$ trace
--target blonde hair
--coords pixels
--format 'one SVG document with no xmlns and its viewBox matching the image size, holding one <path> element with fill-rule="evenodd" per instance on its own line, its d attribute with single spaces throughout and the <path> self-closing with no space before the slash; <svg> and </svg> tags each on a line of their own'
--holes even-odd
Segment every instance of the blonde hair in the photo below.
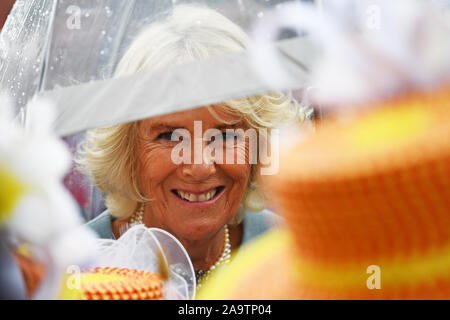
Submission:
<svg viewBox="0 0 450 320">
<path fill-rule="evenodd" d="M 190 5 L 180 5 L 175 7 L 170 15 L 162 21 L 153 23 L 140 34 L 131 45 L 116 68 L 115 77 L 133 74 L 142 71 L 198 60 L 246 49 L 248 42 L 248 38 L 242 29 L 222 15 L 208 8 Z M 79 154 L 83 157 L 78 160 L 95 185 L 106 194 L 105 204 L 112 216 L 123 219 L 130 217 L 137 207 L 139 203 L 149 201 L 142 193 L 138 179 L 137 140 L 138 127 L 137 121 L 89 131 Z M 287 121 L 294 121 L 300 117 L 298 107 L 291 97 L 282 93 L 272 93 L 227 101 L 219 104 L 229 112 L 241 116 L 252 128 L 274 128 Z M 255 166 L 253 166 L 248 185 L 243 197 L 244 208 L 250 188 L 254 189 L 256 174 Z M 242 205 L 234 220 L 237 223 L 242 221 Z"/>
</svg>

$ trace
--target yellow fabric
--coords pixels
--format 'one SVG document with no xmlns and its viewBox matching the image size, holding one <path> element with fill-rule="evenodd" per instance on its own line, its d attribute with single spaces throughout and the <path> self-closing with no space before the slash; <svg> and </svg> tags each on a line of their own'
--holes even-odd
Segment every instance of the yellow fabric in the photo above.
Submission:
<svg viewBox="0 0 450 320">
<path fill-rule="evenodd" d="M 431 118 L 428 111 L 418 106 L 409 106 L 401 107 L 399 106 L 394 109 L 381 110 L 373 113 L 370 117 L 364 119 L 352 128 L 350 135 L 353 139 L 354 146 L 357 150 L 366 149 L 372 150 L 375 148 L 381 148 L 385 146 L 397 145 L 418 136 L 432 124 Z"/>
<path fill-rule="evenodd" d="M 25 243 L 23 243 L 19 245 L 16 250 L 17 253 L 25 257 L 31 258 L 31 254 L 29 244 Z"/>
<path fill-rule="evenodd" d="M 210 299 L 227 299 L 233 290 L 239 282 L 239 279 L 245 278 L 247 273 L 251 273 L 254 266 L 258 265 L 271 256 L 272 253 L 288 246 L 292 246 L 289 233 L 283 229 L 276 229 L 260 237 L 240 249 L 239 255 L 233 259 L 231 265 L 222 267 L 212 274 L 209 281 L 206 282 L 199 291 L 197 295 L 197 300 Z"/>
<path fill-rule="evenodd" d="M 373 264 L 380 267 L 380 272 L 382 288 L 395 288 L 399 286 L 415 286 L 438 278 L 445 279 L 450 279 L 450 246 L 440 250 L 435 250 L 427 254 L 417 254 L 412 257 L 408 258 L 397 257 L 394 261 L 386 261 Z M 357 264 L 342 266 L 323 267 L 316 264 L 310 264 L 302 262 L 301 258 L 297 258 L 296 266 L 299 283 L 318 288 L 335 290 L 362 289 L 366 288 L 366 282 L 371 273 L 366 273 L 367 267 L 373 265 L 369 262 L 360 262 Z"/>
<path fill-rule="evenodd" d="M 11 218 L 14 209 L 18 201 L 24 193 L 25 187 L 23 183 L 6 168 L 0 165 L 0 225 L 4 224 L 7 220 Z"/>
</svg>

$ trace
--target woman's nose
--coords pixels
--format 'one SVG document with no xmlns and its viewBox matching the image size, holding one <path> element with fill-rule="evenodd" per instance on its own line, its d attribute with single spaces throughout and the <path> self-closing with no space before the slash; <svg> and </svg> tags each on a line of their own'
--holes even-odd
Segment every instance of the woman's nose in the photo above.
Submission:
<svg viewBox="0 0 450 320">
<path fill-rule="evenodd" d="M 203 151 L 207 146 L 203 142 L 203 149 L 197 150 L 193 150 L 194 153 L 197 152 L 200 154 L 196 157 L 194 156 L 191 163 L 189 164 L 184 163 L 182 166 L 182 174 L 191 178 L 197 181 L 203 181 L 207 179 L 212 175 L 216 173 L 216 168 L 214 160 L 207 156 L 207 153 L 203 153 Z"/>
<path fill-rule="evenodd" d="M 202 181 L 206 180 L 212 175 L 216 173 L 215 163 L 213 162 L 207 162 L 203 161 L 202 163 L 198 164 L 183 164 L 182 170 L 182 174 L 187 177 L 196 181 Z"/>
</svg>

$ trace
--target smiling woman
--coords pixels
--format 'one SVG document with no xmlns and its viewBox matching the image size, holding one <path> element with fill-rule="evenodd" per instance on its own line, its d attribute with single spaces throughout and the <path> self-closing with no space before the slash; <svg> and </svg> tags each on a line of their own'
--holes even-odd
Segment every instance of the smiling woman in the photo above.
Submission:
<svg viewBox="0 0 450 320">
<path fill-rule="evenodd" d="M 265 210 L 261 194 L 256 187 L 259 164 L 251 163 L 251 141 L 243 134 L 250 129 L 272 129 L 287 121 L 295 121 L 300 118 L 296 103 L 282 92 L 231 100 L 222 103 L 105 128 L 88 131 L 86 143 L 80 152 L 82 156 L 80 162 L 95 184 L 106 193 L 106 205 L 108 210 L 88 224 L 103 238 L 118 238 L 126 227 L 133 223 L 142 223 L 149 227 L 161 228 L 175 235 L 186 248 L 196 270 L 199 281 L 218 265 L 229 261 L 231 251 L 273 226 L 277 219 L 275 215 Z M 130 75 L 142 71 L 198 60 L 245 49 L 248 42 L 246 35 L 239 27 L 220 14 L 208 8 L 183 5 L 176 7 L 168 17 L 151 25 L 133 42 L 117 67 L 116 76 Z M 247 161 L 218 161 L 219 149 L 228 160 L 236 154 Z M 182 162 L 173 160 L 181 145 L 190 146 L 181 150 Z M 268 139 L 263 134 L 258 139 Z M 207 152 L 197 152 L 197 147 Z"/>
</svg>

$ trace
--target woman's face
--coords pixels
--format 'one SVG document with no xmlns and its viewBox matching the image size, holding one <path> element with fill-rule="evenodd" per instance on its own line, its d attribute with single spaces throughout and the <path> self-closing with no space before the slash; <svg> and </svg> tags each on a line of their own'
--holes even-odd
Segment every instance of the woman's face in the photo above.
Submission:
<svg viewBox="0 0 450 320">
<path fill-rule="evenodd" d="M 139 173 L 140 183 L 144 193 L 147 197 L 154 200 L 146 203 L 146 222 L 152 226 L 164 229 L 181 239 L 198 240 L 214 236 L 222 227 L 232 219 L 237 211 L 247 185 L 251 168 L 247 160 L 245 164 L 217 164 L 207 156 L 194 163 L 194 145 L 202 145 L 203 149 L 212 143 L 195 137 L 200 136 L 198 130 L 199 120 L 201 124 L 201 138 L 207 129 L 218 129 L 223 140 L 223 155 L 232 151 L 239 153 L 245 153 L 245 159 L 248 159 L 248 148 L 246 143 L 242 144 L 233 143 L 235 135 L 226 134 L 225 129 L 248 129 L 247 125 L 238 117 L 225 112 L 218 106 L 212 107 L 220 119 L 215 118 L 206 107 L 155 117 L 141 121 L 139 125 L 138 153 L 139 161 Z M 183 141 L 191 141 L 191 153 L 190 160 L 179 164 L 172 160 L 173 156 L 172 151 L 182 141 L 171 141 L 172 134 L 175 129 L 185 129 L 182 137 Z M 197 125 L 197 135 L 194 137 L 194 120 Z M 228 124 L 220 120 L 225 120 Z"/>
</svg>

